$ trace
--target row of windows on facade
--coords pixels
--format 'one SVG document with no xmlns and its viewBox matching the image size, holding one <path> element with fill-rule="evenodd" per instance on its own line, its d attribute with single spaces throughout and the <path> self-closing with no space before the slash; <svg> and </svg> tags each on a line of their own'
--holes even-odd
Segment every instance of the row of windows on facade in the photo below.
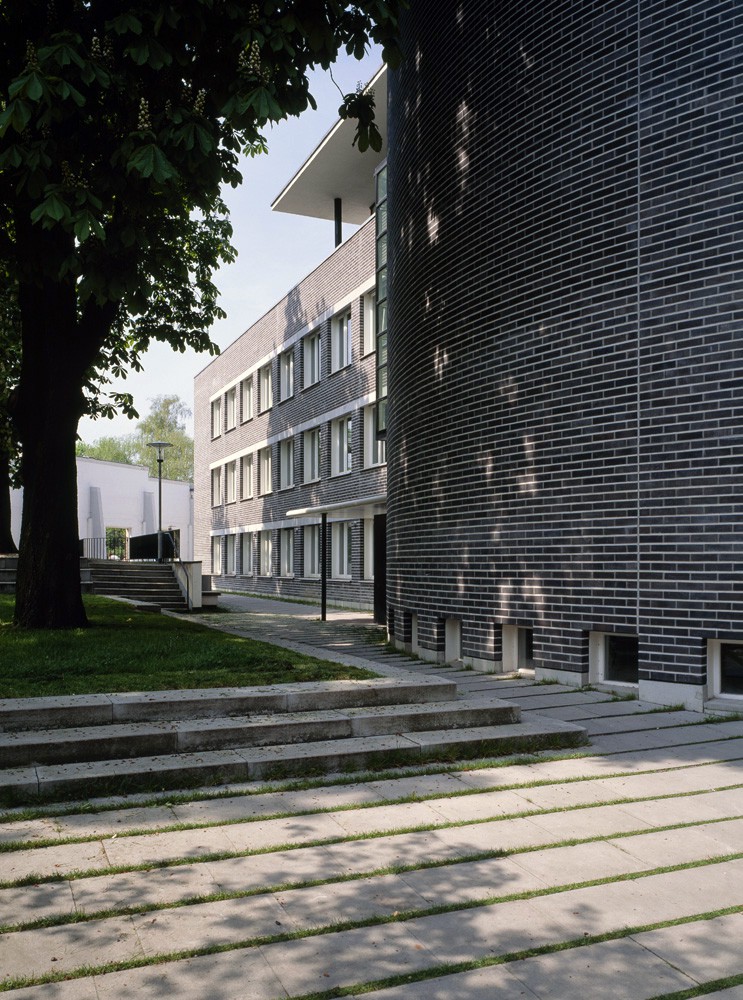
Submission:
<svg viewBox="0 0 743 1000">
<path fill-rule="evenodd" d="M 261 413 L 270 409 L 274 403 L 273 362 L 268 362 L 257 371 L 257 400 L 255 399 L 253 374 L 248 376 L 211 403 L 211 421 L 212 439 L 237 427 L 238 421 L 244 423 L 252 419 L 255 412 Z M 293 398 L 295 390 L 295 350 L 301 350 L 304 389 L 320 382 L 322 367 L 322 339 L 320 331 L 315 331 L 302 338 L 297 347 L 293 346 L 280 354 L 278 361 L 278 393 L 280 401 Z M 353 358 L 352 314 L 350 310 L 333 318 L 330 325 L 330 374 L 351 365 Z M 361 344 L 362 357 L 375 351 L 374 319 L 375 301 L 373 292 L 363 297 L 363 318 Z"/>
<path fill-rule="evenodd" d="M 251 499 L 255 494 L 264 495 L 273 492 L 273 444 L 213 469 L 211 483 L 211 506 Z M 331 477 L 351 473 L 353 465 L 353 418 L 349 415 L 332 420 L 329 425 L 329 453 L 328 470 Z M 322 475 L 321 427 L 316 427 L 302 432 L 303 461 L 303 482 L 307 484 L 319 481 Z M 363 436 L 364 468 L 373 468 L 386 462 L 385 443 L 376 437 L 376 403 L 364 408 L 364 432 Z M 289 489 L 295 485 L 295 440 L 292 436 L 278 443 L 279 489 Z"/>
<path fill-rule="evenodd" d="M 212 537 L 212 574 L 220 576 L 270 577 L 276 575 L 291 578 L 295 576 L 295 545 L 302 543 L 299 555 L 303 563 L 296 575 L 319 580 L 321 573 L 321 525 L 316 524 L 297 528 L 285 528 L 277 531 L 267 530 Z M 330 552 L 330 574 L 332 578 L 346 580 L 352 578 L 352 521 L 341 521 L 329 524 Z M 362 547 L 363 579 L 372 580 L 374 575 L 373 552 L 373 519 L 363 519 Z M 274 536 L 276 540 L 277 552 L 274 547 Z M 277 558 L 274 567 L 274 554 Z"/>
</svg>

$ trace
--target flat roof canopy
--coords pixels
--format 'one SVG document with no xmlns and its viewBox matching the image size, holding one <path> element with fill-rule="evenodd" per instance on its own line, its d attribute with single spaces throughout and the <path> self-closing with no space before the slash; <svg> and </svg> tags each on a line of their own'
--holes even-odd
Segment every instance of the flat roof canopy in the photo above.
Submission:
<svg viewBox="0 0 743 1000">
<path fill-rule="evenodd" d="M 272 203 L 272 210 L 333 221 L 334 217 L 334 199 L 342 199 L 342 214 L 344 222 L 360 225 L 369 217 L 374 198 L 374 173 L 377 167 L 387 156 L 387 69 L 383 65 L 364 90 L 373 89 L 375 93 L 375 119 L 383 139 L 382 151 L 378 152 L 369 149 L 363 154 L 353 144 L 356 121 L 339 119 Z"/>
<path fill-rule="evenodd" d="M 286 512 L 286 517 L 300 517 L 319 516 L 323 514 L 327 514 L 340 519 L 345 519 L 369 517 L 386 512 L 386 493 L 353 500 L 290 510 Z"/>
</svg>

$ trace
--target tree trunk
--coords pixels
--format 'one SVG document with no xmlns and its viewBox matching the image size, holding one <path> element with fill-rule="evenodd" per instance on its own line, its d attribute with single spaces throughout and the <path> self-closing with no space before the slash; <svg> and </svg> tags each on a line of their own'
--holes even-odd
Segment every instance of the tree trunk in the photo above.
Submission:
<svg viewBox="0 0 743 1000">
<path fill-rule="evenodd" d="M 14 554 L 18 551 L 11 532 L 10 463 L 6 453 L 0 448 L 0 554 Z"/>
</svg>

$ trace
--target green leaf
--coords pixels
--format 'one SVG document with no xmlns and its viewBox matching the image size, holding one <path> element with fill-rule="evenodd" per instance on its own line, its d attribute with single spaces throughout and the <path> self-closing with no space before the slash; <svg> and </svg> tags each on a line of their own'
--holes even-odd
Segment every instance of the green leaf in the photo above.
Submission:
<svg viewBox="0 0 743 1000">
<path fill-rule="evenodd" d="M 111 29 L 117 34 L 122 35 L 130 32 L 139 36 L 142 32 L 142 22 L 130 12 L 119 16 L 106 24 L 106 28 Z"/>
<path fill-rule="evenodd" d="M 41 221 L 44 226 L 48 227 L 49 221 L 58 222 L 69 216 L 69 210 L 66 204 L 55 191 L 51 191 L 47 196 L 31 213 L 31 220 L 35 223 Z"/>
</svg>

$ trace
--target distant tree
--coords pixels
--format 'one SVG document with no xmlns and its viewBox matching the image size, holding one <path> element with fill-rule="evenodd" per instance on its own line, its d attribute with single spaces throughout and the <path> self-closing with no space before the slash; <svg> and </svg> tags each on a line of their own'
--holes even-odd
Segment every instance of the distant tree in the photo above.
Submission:
<svg viewBox="0 0 743 1000">
<path fill-rule="evenodd" d="M 11 490 L 14 477 L 17 472 L 17 444 L 10 415 L 11 400 L 16 389 L 20 372 L 20 318 L 17 299 L 17 286 L 10 273 L 7 263 L 0 262 L 0 554 L 14 554 L 18 551 L 11 530 Z"/>
<path fill-rule="evenodd" d="M 87 457 L 105 461 L 129 464 L 135 464 L 135 448 L 131 436 L 120 437 L 104 436 L 90 444 L 80 441 L 76 445 L 76 457 Z"/>
<path fill-rule="evenodd" d="M 151 340 L 168 341 L 175 349 L 215 350 L 207 332 L 220 313 L 212 274 L 219 265 L 234 258 L 220 185 L 240 183 L 239 153 L 265 151 L 262 128 L 314 105 L 307 73 L 315 67 L 329 68 L 342 49 L 361 58 L 371 40 L 382 45 L 384 58 L 397 56 L 397 15 L 406 0 L 259 0 L 130 0 L 125 5 L 102 0 L 17 0 L 0 4 L 0 260 L 11 260 L 20 309 L 22 364 L 11 413 L 21 449 L 24 507 L 14 619 L 22 627 L 74 627 L 86 624 L 79 579 L 75 446 L 79 417 L 95 406 L 102 382 L 125 366 L 136 367 Z M 359 118 L 358 143 L 377 146 L 380 140 L 370 116 L 373 98 L 357 94 L 345 98 L 341 113 Z"/>
</svg>

